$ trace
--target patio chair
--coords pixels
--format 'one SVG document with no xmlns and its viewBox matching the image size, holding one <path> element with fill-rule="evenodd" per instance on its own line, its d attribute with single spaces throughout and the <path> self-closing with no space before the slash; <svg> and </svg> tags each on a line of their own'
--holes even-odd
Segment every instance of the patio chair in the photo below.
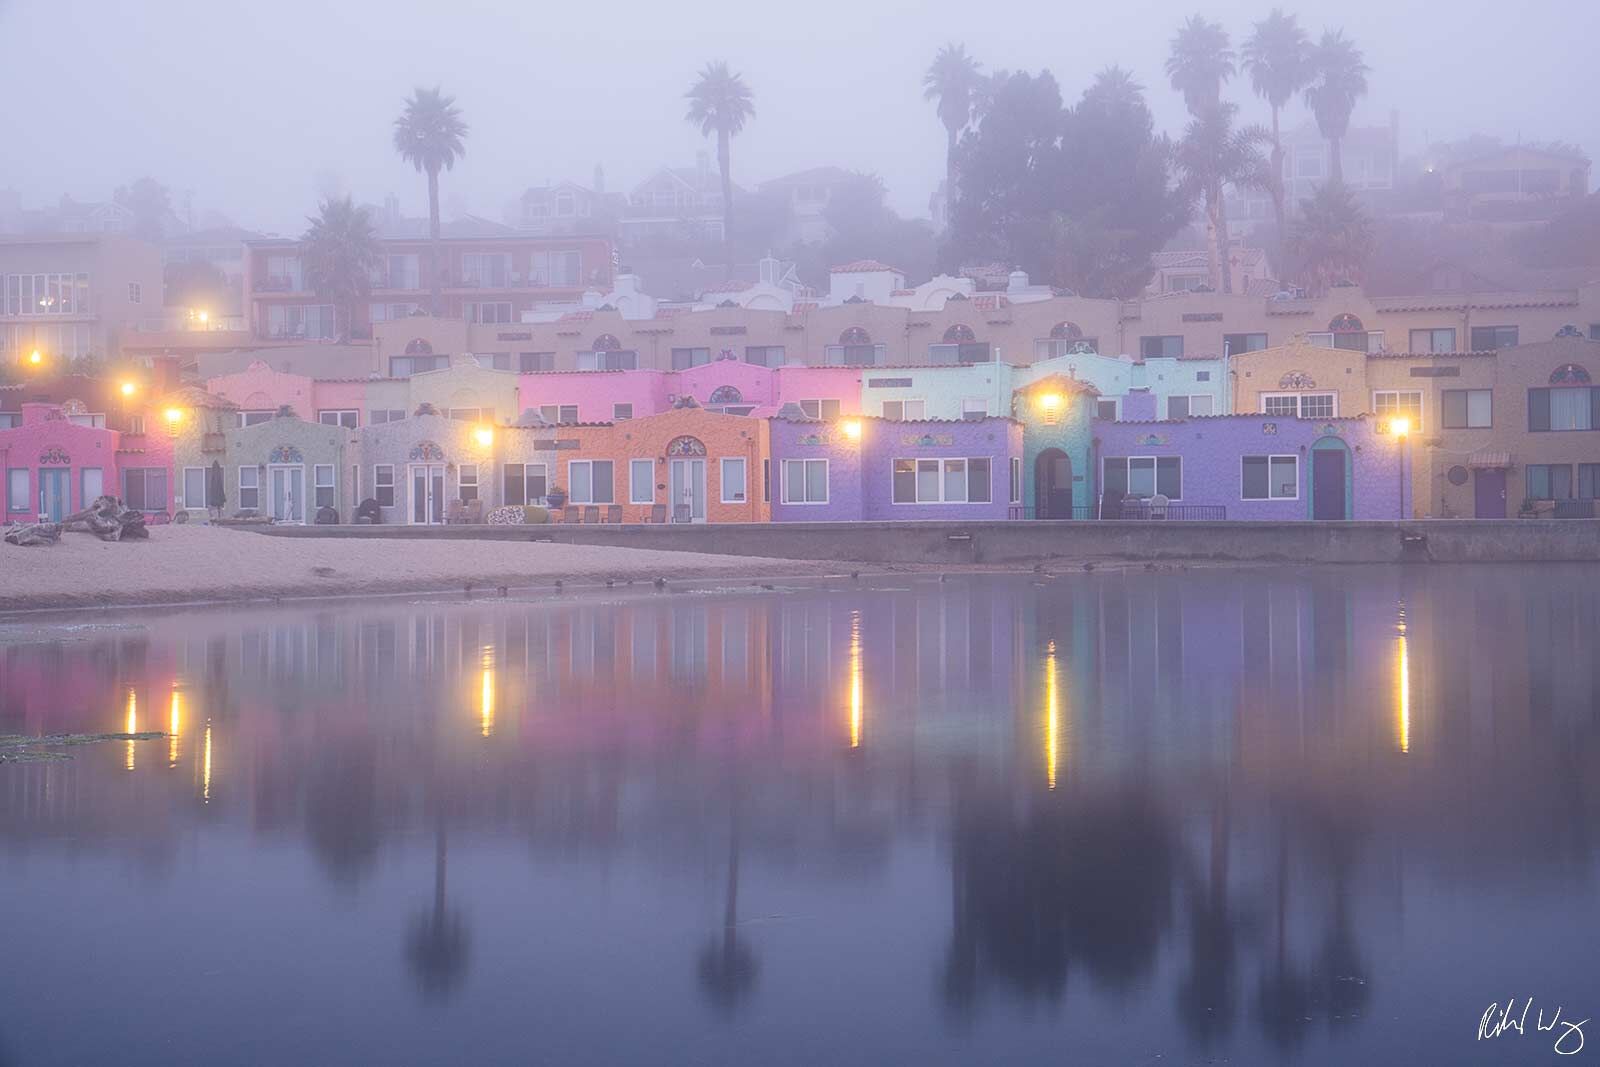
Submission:
<svg viewBox="0 0 1600 1067">
<path fill-rule="evenodd" d="M 693 520 L 690 505 L 686 504 L 679 504 L 674 507 L 673 520 L 674 523 L 689 523 Z"/>
<path fill-rule="evenodd" d="M 605 522 L 612 524 L 621 524 L 623 521 L 623 507 L 619 504 L 613 504 L 608 507 Z"/>
<path fill-rule="evenodd" d="M 583 524 L 583 510 L 581 506 L 569 506 L 563 510 L 563 523 L 579 524 Z"/>
<path fill-rule="evenodd" d="M 652 504 L 646 522 L 653 524 L 666 524 L 667 520 L 667 508 L 665 504 Z"/>
<path fill-rule="evenodd" d="M 584 512 L 583 523 L 592 525 L 601 523 L 600 509 L 598 505 L 585 505 Z"/>
<path fill-rule="evenodd" d="M 482 499 L 476 499 L 465 503 L 463 510 L 462 522 L 469 524 L 482 524 L 484 509 Z"/>
<path fill-rule="evenodd" d="M 447 502 L 444 518 L 445 524 L 457 524 L 464 521 L 465 503 L 457 498 Z"/>
</svg>

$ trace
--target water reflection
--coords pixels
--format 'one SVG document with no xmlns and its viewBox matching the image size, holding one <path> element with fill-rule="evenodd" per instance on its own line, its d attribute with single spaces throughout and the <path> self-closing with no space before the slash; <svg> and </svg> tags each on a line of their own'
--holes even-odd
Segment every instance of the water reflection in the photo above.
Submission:
<svg viewBox="0 0 1600 1067">
<path fill-rule="evenodd" d="M 1588 982 L 1580 932 L 1596 921 L 1593 763 L 1600 747 L 1600 581 L 1592 569 L 1461 569 L 1086 575 L 1043 585 L 992 577 L 781 594 L 645 595 L 608 603 L 426 602 L 168 614 L 139 627 L 0 643 L 0 734 L 168 728 L 168 739 L 84 748 L 71 762 L 0 765 L 0 887 L 18 924 L 16 958 L 93 958 L 134 992 L 120 1003 L 51 969 L 0 969 L 0 1025 L 24 1063 L 97 1061 L 151 1037 L 158 996 L 181 992 L 271 1060 L 456 1058 L 537 1024 L 554 1059 L 637 1060 L 683 1046 L 704 1062 L 855 1062 L 1037 1059 L 1070 1037 L 1096 1062 L 1121 1062 L 1131 1026 L 1143 1055 L 1332 1063 L 1428 1060 L 1414 1033 L 1475 1019 L 1512 974 L 1577 1003 Z M 266 1024 L 285 1012 L 284 967 L 307 997 L 363 989 L 381 1034 Z M 157 982 L 138 931 L 109 933 L 92 916 L 125 908 L 128 869 L 170 961 Z M 50 1003 L 64 997 L 99 1026 L 51 1024 Z M 177 1058 L 228 1058 L 203 1032 Z M 594 1006 L 637 1004 L 627 1027 Z"/>
</svg>

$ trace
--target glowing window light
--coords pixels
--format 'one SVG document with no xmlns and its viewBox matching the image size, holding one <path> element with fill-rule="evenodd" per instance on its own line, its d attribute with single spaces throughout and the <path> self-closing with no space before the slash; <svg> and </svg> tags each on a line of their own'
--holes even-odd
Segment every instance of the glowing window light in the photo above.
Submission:
<svg viewBox="0 0 1600 1067">
<path fill-rule="evenodd" d="M 1046 719 L 1045 728 L 1047 785 L 1053 791 L 1058 785 L 1060 704 L 1056 642 L 1048 642 L 1045 666 L 1045 707 Z"/>
<path fill-rule="evenodd" d="M 860 622 L 860 611 L 852 611 L 851 622 L 850 655 L 850 743 L 852 748 L 859 748 L 861 744 L 863 720 L 863 679 Z"/>
</svg>

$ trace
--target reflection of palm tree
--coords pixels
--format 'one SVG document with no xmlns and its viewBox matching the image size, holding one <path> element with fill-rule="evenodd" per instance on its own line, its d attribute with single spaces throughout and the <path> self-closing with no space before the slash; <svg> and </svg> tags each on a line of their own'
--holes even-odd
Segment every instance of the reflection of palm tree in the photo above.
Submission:
<svg viewBox="0 0 1600 1067">
<path fill-rule="evenodd" d="M 737 909 L 740 841 L 737 811 L 731 815 L 728 874 L 723 928 L 720 937 L 710 938 L 699 954 L 698 974 L 701 985 L 711 1002 L 729 1015 L 736 1010 L 741 1000 L 753 989 L 758 971 L 758 962 L 751 948 L 740 939 L 737 930 Z"/>
<path fill-rule="evenodd" d="M 1288 834 L 1280 829 L 1277 866 L 1275 928 L 1275 955 L 1271 972 L 1262 974 L 1258 991 L 1258 1004 L 1263 1032 L 1278 1047 L 1286 1050 L 1298 1047 L 1303 1041 L 1308 1027 L 1311 1004 L 1310 987 L 1303 973 L 1289 966 L 1287 941 L 1288 883 Z"/>
<path fill-rule="evenodd" d="M 441 818 L 436 836 L 434 897 L 432 909 L 414 919 L 407 942 L 407 956 L 422 990 L 426 995 L 443 997 L 449 995 L 465 975 L 469 956 L 470 941 L 462 915 L 448 908 L 446 897 L 446 875 L 447 843 L 444 824 Z"/>
<path fill-rule="evenodd" d="M 1358 1018 L 1370 999 L 1369 987 L 1355 932 L 1350 920 L 1348 867 L 1340 862 L 1333 871 L 1333 918 L 1319 958 L 1319 969 L 1325 981 L 1331 1024 L 1344 1025 Z"/>
<path fill-rule="evenodd" d="M 1225 793 L 1213 803 L 1209 881 L 1201 894 L 1191 891 L 1190 932 L 1190 969 L 1178 988 L 1179 1015 L 1190 1033 L 1205 1042 L 1228 1033 L 1232 1029 L 1234 1009 L 1234 921 L 1228 902 L 1229 838 L 1229 800 Z"/>
</svg>

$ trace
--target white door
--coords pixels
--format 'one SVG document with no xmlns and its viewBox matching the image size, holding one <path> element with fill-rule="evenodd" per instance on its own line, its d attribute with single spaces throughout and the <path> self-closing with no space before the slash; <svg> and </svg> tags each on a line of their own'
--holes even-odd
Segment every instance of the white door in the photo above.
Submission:
<svg viewBox="0 0 1600 1067">
<path fill-rule="evenodd" d="M 305 473 L 303 466 L 271 466 L 269 470 L 269 514 L 275 521 L 289 523 L 304 522 Z"/>
<path fill-rule="evenodd" d="M 439 524 L 443 522 L 445 471 L 444 465 L 419 465 L 410 466 L 411 499 L 410 504 L 410 524 Z"/>
<path fill-rule="evenodd" d="M 81 507 L 87 509 L 99 496 L 103 495 L 103 468 L 91 467 L 82 468 Z"/>
<path fill-rule="evenodd" d="M 672 507 L 672 521 L 706 522 L 706 459 L 672 459 L 669 483 Z"/>
</svg>

